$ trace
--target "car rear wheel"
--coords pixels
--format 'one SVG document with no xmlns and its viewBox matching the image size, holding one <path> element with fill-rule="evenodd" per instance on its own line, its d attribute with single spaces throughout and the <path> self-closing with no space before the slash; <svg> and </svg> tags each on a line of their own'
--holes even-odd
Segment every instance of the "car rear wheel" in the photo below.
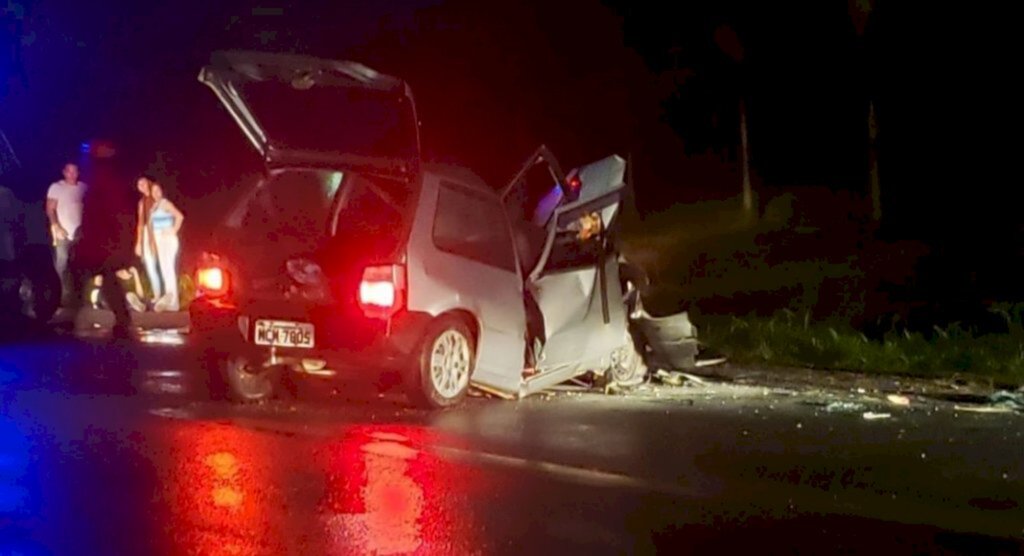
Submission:
<svg viewBox="0 0 1024 556">
<path fill-rule="evenodd" d="M 468 326 L 463 322 L 454 318 L 444 318 L 429 329 L 421 345 L 416 368 L 412 369 L 407 385 L 409 398 L 418 406 L 431 409 L 450 407 L 458 404 L 464 399 L 467 393 L 475 359 L 475 346 Z"/>
<path fill-rule="evenodd" d="M 23 269 L 19 291 L 24 315 L 41 323 L 49 322 L 60 306 L 61 288 L 60 278 L 51 266 L 37 268 L 29 268 Z"/>
<path fill-rule="evenodd" d="M 221 365 L 224 377 L 228 387 L 228 394 L 231 400 L 242 403 L 256 403 L 269 400 L 276 396 L 280 380 L 280 369 L 273 367 L 260 367 L 244 356 L 232 355 L 223 359 Z"/>
</svg>

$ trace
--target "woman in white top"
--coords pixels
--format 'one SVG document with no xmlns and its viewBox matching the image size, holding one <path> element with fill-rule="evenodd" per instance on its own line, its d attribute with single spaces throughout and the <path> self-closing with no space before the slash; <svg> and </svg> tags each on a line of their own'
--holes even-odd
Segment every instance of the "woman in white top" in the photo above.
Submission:
<svg viewBox="0 0 1024 556">
<path fill-rule="evenodd" d="M 180 307 L 176 267 L 180 246 L 179 234 L 184 218 L 183 213 L 169 200 L 164 197 L 162 188 L 158 182 L 151 178 L 139 178 L 139 189 L 144 196 L 139 205 L 139 213 L 140 223 L 136 249 L 145 264 L 154 297 L 154 311 L 178 311 Z"/>
</svg>

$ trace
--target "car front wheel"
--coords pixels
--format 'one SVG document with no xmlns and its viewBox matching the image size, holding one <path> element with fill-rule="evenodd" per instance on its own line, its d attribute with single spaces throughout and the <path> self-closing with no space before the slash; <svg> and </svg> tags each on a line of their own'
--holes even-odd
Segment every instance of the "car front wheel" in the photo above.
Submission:
<svg viewBox="0 0 1024 556">
<path fill-rule="evenodd" d="M 464 399 L 467 393 L 475 359 L 475 346 L 468 326 L 458 319 L 447 318 L 439 321 L 427 332 L 421 345 L 416 366 L 411 370 L 407 386 L 409 396 L 416 405 L 430 409 L 446 408 L 456 405 Z"/>
<path fill-rule="evenodd" d="M 639 385 L 643 382 L 648 371 L 642 356 L 637 350 L 633 342 L 629 341 L 612 354 L 612 362 L 606 373 L 607 381 L 621 387 L 630 387 Z"/>
</svg>

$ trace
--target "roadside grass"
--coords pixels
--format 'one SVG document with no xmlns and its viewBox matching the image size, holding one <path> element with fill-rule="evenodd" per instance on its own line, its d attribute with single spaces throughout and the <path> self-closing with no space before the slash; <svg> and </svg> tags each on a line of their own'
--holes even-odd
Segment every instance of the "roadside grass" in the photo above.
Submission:
<svg viewBox="0 0 1024 556">
<path fill-rule="evenodd" d="M 622 250 L 627 258 L 647 270 L 652 286 L 645 294 L 645 302 L 652 312 L 667 313 L 692 309 L 697 302 L 704 313 L 745 314 L 748 308 L 766 308 L 768 317 L 776 309 L 787 308 L 800 312 L 808 309 L 815 315 L 830 315 L 830 319 L 851 322 L 864 313 L 866 306 L 875 300 L 880 268 L 895 282 L 906 279 L 917 256 L 905 245 L 875 244 L 865 248 L 861 236 L 849 219 L 835 218 L 840 224 L 810 220 L 797 214 L 782 200 L 770 200 L 758 221 L 751 221 L 743 216 L 739 201 L 735 199 L 672 207 L 625 227 L 622 236 Z"/>
<path fill-rule="evenodd" d="M 704 315 L 698 323 L 702 343 L 738 363 L 801 367 L 935 378 L 957 376 L 986 377 L 994 386 L 1015 387 L 1024 384 L 1024 328 L 1021 305 L 999 307 L 992 309 L 1006 319 L 1008 332 L 997 334 L 975 334 L 956 325 L 943 328 L 935 327 L 932 335 L 892 330 L 879 341 L 871 340 L 860 332 L 848 326 L 823 324 L 812 321 L 809 312 L 799 314 L 785 309 L 770 317 L 745 317 Z"/>
<path fill-rule="evenodd" d="M 974 322 L 923 328 L 918 321 L 910 332 L 905 322 L 896 322 L 889 331 L 873 329 L 870 338 L 855 327 L 895 309 L 881 284 L 914 283 L 916 263 L 928 250 L 916 242 L 867 243 L 851 227 L 842 227 L 850 218 L 798 210 L 788 198 L 769 201 L 758 222 L 744 220 L 737 199 L 673 207 L 642 219 L 630 219 L 624 229 L 621 246 L 625 256 L 645 269 L 653 281 L 643 300 L 652 314 L 664 315 L 687 309 L 700 331 L 701 342 L 738 363 L 840 370 L 926 377 L 979 376 L 1001 385 L 1024 385 L 1024 305 L 999 305 L 988 309 L 1006 323 L 998 333 L 979 333 Z"/>
</svg>

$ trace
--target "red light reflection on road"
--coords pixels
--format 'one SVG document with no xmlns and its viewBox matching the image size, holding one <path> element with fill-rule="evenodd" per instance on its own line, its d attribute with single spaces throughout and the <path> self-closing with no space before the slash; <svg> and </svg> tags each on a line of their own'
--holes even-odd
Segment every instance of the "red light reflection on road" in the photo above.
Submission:
<svg viewBox="0 0 1024 556">
<path fill-rule="evenodd" d="M 163 482 L 163 494 L 169 515 L 167 526 L 176 553 L 242 555 L 267 553 L 271 528 L 268 523 L 271 518 L 267 503 L 268 491 L 272 484 L 266 467 L 270 454 L 259 437 L 241 428 L 209 424 L 190 424 L 177 427 L 171 431 L 170 459 L 171 465 Z"/>
<path fill-rule="evenodd" d="M 422 429 L 400 425 L 383 426 L 365 425 L 350 428 L 342 440 L 328 449 L 327 491 L 322 505 L 329 549 L 335 554 L 365 553 L 372 554 L 401 554 L 415 552 L 435 553 L 459 545 L 465 546 L 467 539 L 453 539 L 457 534 L 448 498 L 454 494 L 455 478 L 443 476 L 444 463 L 438 462 L 435 457 L 416 448 L 426 441 Z"/>
<path fill-rule="evenodd" d="M 249 555 L 254 554 L 477 554 L 471 511 L 467 506 L 484 484 L 473 470 L 438 458 L 429 451 L 437 439 L 425 429 L 406 425 L 357 425 L 348 427 L 328 439 L 269 434 L 234 425 L 173 421 L 159 433 L 162 454 L 153 454 L 160 468 L 158 506 L 164 510 L 154 520 L 162 525 L 164 536 L 158 543 L 169 554 Z"/>
</svg>

